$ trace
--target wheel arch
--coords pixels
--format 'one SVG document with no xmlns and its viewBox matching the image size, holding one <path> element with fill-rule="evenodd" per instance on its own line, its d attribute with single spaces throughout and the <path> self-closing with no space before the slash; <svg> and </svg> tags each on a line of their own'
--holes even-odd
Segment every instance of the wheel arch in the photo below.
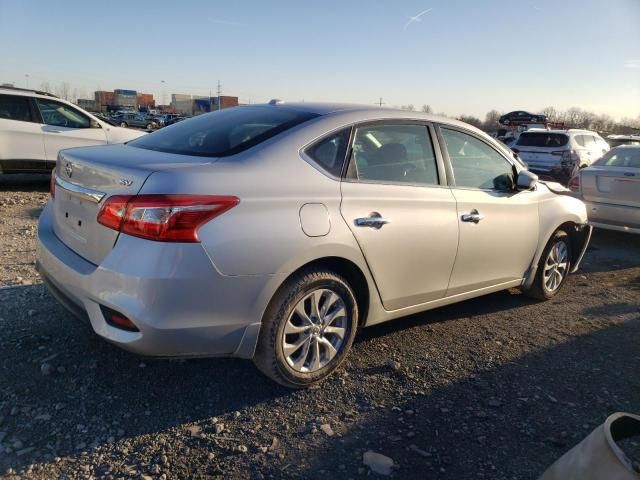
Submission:
<svg viewBox="0 0 640 480">
<path fill-rule="evenodd" d="M 369 310 L 371 298 L 369 283 L 365 274 L 359 266 L 351 260 L 338 256 L 329 256 L 315 259 L 307 262 L 291 272 L 284 278 L 269 301 L 267 307 L 263 313 L 263 318 L 274 300 L 286 285 L 289 280 L 304 270 L 315 269 L 327 269 L 345 278 L 354 291 L 360 314 L 358 321 L 358 327 L 363 326 L 366 322 Z"/>
</svg>

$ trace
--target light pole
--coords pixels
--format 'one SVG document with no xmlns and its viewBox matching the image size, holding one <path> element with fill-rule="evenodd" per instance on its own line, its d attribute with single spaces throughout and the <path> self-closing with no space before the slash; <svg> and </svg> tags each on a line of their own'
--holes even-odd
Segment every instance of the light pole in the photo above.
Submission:
<svg viewBox="0 0 640 480">
<path fill-rule="evenodd" d="M 164 107 L 166 104 L 165 84 L 165 81 L 163 80 L 161 80 L 162 89 L 161 93 L 162 97 L 162 103 Z"/>
</svg>

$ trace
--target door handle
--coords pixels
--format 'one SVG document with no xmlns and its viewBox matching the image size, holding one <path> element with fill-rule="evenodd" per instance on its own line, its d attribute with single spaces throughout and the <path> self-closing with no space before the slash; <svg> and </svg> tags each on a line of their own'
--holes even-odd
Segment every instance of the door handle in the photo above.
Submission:
<svg viewBox="0 0 640 480">
<path fill-rule="evenodd" d="M 463 214 L 460 219 L 464 222 L 472 222 L 477 224 L 478 223 L 484 218 L 484 215 L 480 214 L 476 209 L 474 209 L 468 214 Z"/>
<path fill-rule="evenodd" d="M 373 212 L 367 217 L 361 217 L 354 220 L 355 225 L 361 227 L 370 227 L 375 229 L 379 229 L 386 224 L 390 223 L 390 220 L 384 218 L 377 212 Z"/>
</svg>

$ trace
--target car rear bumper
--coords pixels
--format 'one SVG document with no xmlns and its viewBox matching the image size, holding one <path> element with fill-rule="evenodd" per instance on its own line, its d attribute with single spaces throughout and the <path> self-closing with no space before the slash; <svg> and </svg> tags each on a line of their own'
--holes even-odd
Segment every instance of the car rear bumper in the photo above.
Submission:
<svg viewBox="0 0 640 480">
<path fill-rule="evenodd" d="M 57 238 L 53 230 L 51 208 L 48 204 L 39 219 L 37 267 L 50 291 L 64 306 L 78 317 L 88 320 L 95 332 L 107 340 L 127 350 L 144 355 L 171 357 L 222 356 L 252 357 L 259 332 L 262 313 L 268 300 L 265 291 L 273 276 L 225 276 L 219 273 L 200 244 L 161 243 L 121 235 L 112 251 L 98 267 L 78 255 Z M 140 331 L 134 333 L 108 324 L 101 306 L 116 311 L 131 320 Z"/>
<path fill-rule="evenodd" d="M 603 203 L 585 201 L 589 223 L 595 227 L 612 230 L 634 233 L 640 233 L 640 208 L 629 206 L 615 205 Z"/>
</svg>

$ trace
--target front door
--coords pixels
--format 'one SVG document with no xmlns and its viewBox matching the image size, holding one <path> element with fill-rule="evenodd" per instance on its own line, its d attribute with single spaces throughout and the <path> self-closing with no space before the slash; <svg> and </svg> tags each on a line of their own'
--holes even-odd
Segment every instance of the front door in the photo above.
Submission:
<svg viewBox="0 0 640 480">
<path fill-rule="evenodd" d="M 37 98 L 36 101 L 44 124 L 41 128 L 44 135 L 45 152 L 47 160 L 55 162 L 59 151 L 66 148 L 97 145 L 108 143 L 104 128 L 92 128 L 90 118 L 83 113 L 65 104 L 53 100 Z"/>
<path fill-rule="evenodd" d="M 536 252 L 539 235 L 538 202 L 539 194 L 535 191 L 517 191 L 513 189 L 515 169 L 508 159 L 478 136 L 457 129 L 440 128 L 441 135 L 452 168 L 454 184 L 452 190 L 457 202 L 457 216 L 460 237 L 457 255 L 446 296 L 455 295 L 523 279 Z"/>
<path fill-rule="evenodd" d="M 442 298 L 445 294 L 456 254 L 458 235 L 456 203 L 450 189 L 440 184 L 433 147 L 427 126 L 418 124 L 377 123 L 356 127 L 347 177 L 341 184 L 342 194 L 341 213 L 356 238 L 374 278 L 385 309 L 394 310 Z"/>
</svg>

